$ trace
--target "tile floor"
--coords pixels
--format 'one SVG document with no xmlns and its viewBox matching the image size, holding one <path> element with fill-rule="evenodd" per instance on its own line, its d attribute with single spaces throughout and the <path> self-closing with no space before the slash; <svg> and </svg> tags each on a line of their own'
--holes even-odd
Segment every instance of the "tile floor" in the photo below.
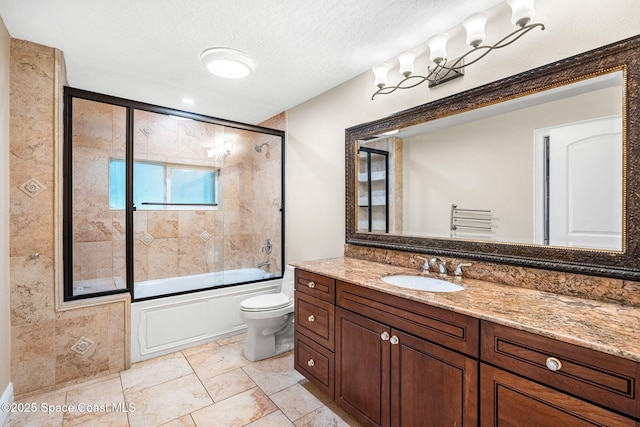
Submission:
<svg viewBox="0 0 640 427">
<path fill-rule="evenodd" d="M 289 352 L 266 360 L 251 363 L 243 357 L 244 334 L 231 337 L 134 364 L 130 369 L 104 379 L 26 398 L 16 402 L 30 405 L 36 412 L 10 413 L 4 427 L 25 426 L 43 427 L 78 426 L 166 426 L 229 427 L 236 426 L 269 427 L 306 426 L 321 427 L 360 426 L 354 420 L 293 369 L 293 353 Z"/>
</svg>

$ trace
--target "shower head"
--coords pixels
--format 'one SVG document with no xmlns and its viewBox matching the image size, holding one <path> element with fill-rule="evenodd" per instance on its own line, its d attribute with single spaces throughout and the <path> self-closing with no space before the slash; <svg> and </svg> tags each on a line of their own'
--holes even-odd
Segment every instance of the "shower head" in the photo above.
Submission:
<svg viewBox="0 0 640 427">
<path fill-rule="evenodd" d="M 268 148 L 269 144 L 270 143 L 266 142 L 259 145 L 257 145 L 254 147 L 256 152 L 261 153 L 262 151 L 262 147 L 266 145 Z"/>
</svg>

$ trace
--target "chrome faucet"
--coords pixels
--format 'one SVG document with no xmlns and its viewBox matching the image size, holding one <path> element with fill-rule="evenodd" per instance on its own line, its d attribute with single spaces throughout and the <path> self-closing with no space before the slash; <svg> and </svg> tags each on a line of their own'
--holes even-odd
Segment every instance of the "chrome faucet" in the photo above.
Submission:
<svg viewBox="0 0 640 427">
<path fill-rule="evenodd" d="M 460 277 L 461 278 L 463 274 L 463 270 L 462 267 L 467 267 L 473 265 L 470 263 L 459 263 L 456 267 L 454 272 L 454 276 L 456 277 Z"/>
<path fill-rule="evenodd" d="M 445 276 L 447 273 L 446 265 L 443 261 L 436 257 L 433 257 L 429 262 L 430 265 L 436 265 L 438 269 L 438 272 L 440 276 Z"/>
<path fill-rule="evenodd" d="M 270 262 L 269 261 L 266 261 L 259 263 L 257 267 L 260 268 L 266 267 L 270 265 Z"/>
<path fill-rule="evenodd" d="M 429 265 L 429 261 L 425 258 L 418 256 L 416 256 L 416 258 L 421 260 L 424 261 L 422 268 L 423 269 L 423 273 L 428 273 L 430 270 Z"/>
</svg>

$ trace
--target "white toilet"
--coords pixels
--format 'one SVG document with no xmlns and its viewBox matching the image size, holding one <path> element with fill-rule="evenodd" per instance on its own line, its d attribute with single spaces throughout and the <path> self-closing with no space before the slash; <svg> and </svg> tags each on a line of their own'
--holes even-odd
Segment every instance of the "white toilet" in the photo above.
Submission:
<svg viewBox="0 0 640 427">
<path fill-rule="evenodd" d="M 280 293 L 274 294 L 267 294 L 251 297 L 241 302 L 240 307 L 240 313 L 241 317 L 248 327 L 244 350 L 244 356 L 251 361 L 261 360 L 284 352 L 293 349 L 294 341 L 294 300 L 293 296 L 294 290 L 294 268 L 288 265 L 285 270 L 282 282 Z"/>
</svg>

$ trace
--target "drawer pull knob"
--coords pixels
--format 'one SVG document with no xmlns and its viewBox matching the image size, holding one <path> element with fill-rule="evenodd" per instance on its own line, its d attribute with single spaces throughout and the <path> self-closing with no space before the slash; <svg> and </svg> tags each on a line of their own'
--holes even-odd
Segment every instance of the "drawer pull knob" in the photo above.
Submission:
<svg viewBox="0 0 640 427">
<path fill-rule="evenodd" d="M 311 282 L 308 282 L 308 287 L 312 289 L 315 288 L 315 283 L 313 281 L 309 281 Z"/>
<path fill-rule="evenodd" d="M 385 331 L 386 332 L 383 332 L 380 336 L 383 341 L 386 341 L 390 339 L 390 337 L 389 333 Z"/>
<path fill-rule="evenodd" d="M 562 368 L 562 364 L 560 360 L 556 358 L 552 357 L 548 357 L 546 360 L 546 365 L 549 370 L 554 371 L 558 371 Z"/>
<path fill-rule="evenodd" d="M 392 345 L 396 345 L 399 344 L 399 338 L 395 335 L 390 338 L 390 342 Z"/>
<path fill-rule="evenodd" d="M 313 359 L 309 359 L 309 361 L 307 363 L 309 367 L 313 367 L 315 365 L 315 361 Z"/>
<path fill-rule="evenodd" d="M 313 314 L 308 316 L 308 320 L 309 322 L 313 322 L 315 321 L 315 317 Z"/>
</svg>

